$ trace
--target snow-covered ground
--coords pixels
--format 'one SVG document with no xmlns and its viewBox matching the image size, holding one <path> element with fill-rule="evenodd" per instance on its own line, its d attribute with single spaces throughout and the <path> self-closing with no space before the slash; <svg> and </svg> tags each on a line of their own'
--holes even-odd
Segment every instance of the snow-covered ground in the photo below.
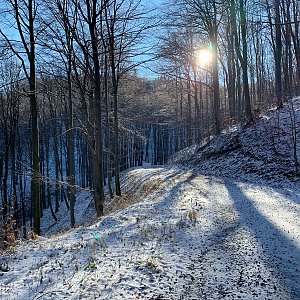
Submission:
<svg viewBox="0 0 300 300">
<path fill-rule="evenodd" d="M 145 167 L 128 170 L 121 175 L 124 197 L 118 197 L 105 204 L 105 216 L 100 220 L 96 219 L 89 191 L 77 191 L 76 218 L 77 228 L 70 230 L 68 213 L 63 202 L 57 216 L 59 222 L 54 222 L 49 210 L 44 212 L 42 227 L 43 237 L 36 240 L 24 241 L 0 257 L 0 300 L 96 299 L 119 300 L 129 299 L 174 300 L 225 299 L 300 300 L 300 179 L 299 175 L 300 147 L 299 137 L 300 121 L 300 100 L 294 99 L 281 110 L 271 110 L 252 126 L 245 129 L 232 128 L 205 145 L 198 145 L 185 149 L 174 155 L 167 167 Z"/>
<path fill-rule="evenodd" d="M 274 109 L 270 110 L 252 125 L 245 128 L 238 126 L 230 128 L 217 137 L 213 138 L 211 142 L 200 145 L 195 145 L 178 152 L 168 161 L 171 166 L 175 164 L 191 167 L 195 167 L 201 174 L 222 176 L 239 180 L 251 182 L 256 182 L 258 180 L 266 185 L 270 185 L 280 187 L 283 183 L 292 185 L 296 182 L 300 183 L 300 98 L 296 98 L 284 104 L 284 108 L 280 110 Z"/>
<path fill-rule="evenodd" d="M 196 170 L 189 170 L 183 167 L 173 168 L 148 168 L 131 169 L 123 177 L 128 198 L 135 197 L 133 206 L 111 213 L 91 226 L 79 227 L 62 234 L 22 243 L 1 258 L 2 262 L 6 262 L 11 271 L 4 272 L 0 278 L 0 299 L 75 299 L 154 299 L 282 299 L 287 300 L 300 299 L 300 193 L 292 189 L 290 185 L 283 185 L 281 189 L 268 187 L 261 183 L 244 183 L 228 178 L 202 175 Z"/>
</svg>

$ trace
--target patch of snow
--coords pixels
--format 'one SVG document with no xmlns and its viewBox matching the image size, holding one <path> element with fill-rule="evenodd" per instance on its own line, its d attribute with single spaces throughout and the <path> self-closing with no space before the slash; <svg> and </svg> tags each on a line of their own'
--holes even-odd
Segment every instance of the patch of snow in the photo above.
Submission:
<svg viewBox="0 0 300 300">
<path fill-rule="evenodd" d="M 205 176 L 194 171 L 181 168 L 158 168 L 132 169 L 123 174 L 124 186 L 128 192 L 141 194 L 144 201 L 106 216 L 91 226 L 81 226 L 62 234 L 22 243 L 12 252 L 4 254 L 1 259 L 9 264 L 10 272 L 4 272 L 0 278 L 0 298 L 13 300 L 38 299 L 179 299 L 300 299 L 299 247 L 300 237 L 299 218 L 293 218 L 300 213 L 300 207 L 289 189 L 275 189 L 259 184 L 242 183 L 216 176 Z"/>
</svg>

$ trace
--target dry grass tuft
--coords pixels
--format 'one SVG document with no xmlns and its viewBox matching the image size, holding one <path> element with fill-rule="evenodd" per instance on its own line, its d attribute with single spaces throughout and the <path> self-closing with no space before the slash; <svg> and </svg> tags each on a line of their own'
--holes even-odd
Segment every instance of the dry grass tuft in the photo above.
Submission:
<svg viewBox="0 0 300 300">
<path fill-rule="evenodd" d="M 141 201 L 141 200 L 139 197 L 130 195 L 131 196 L 123 195 L 121 196 L 115 196 L 113 199 L 106 203 L 105 207 L 104 208 L 104 215 L 108 215 L 116 211 L 124 209 L 133 205 Z"/>
<path fill-rule="evenodd" d="M 126 194 L 121 195 L 123 196 L 116 196 L 112 199 L 109 201 L 105 203 L 104 211 L 104 215 L 108 215 L 116 211 L 124 209 L 129 207 L 137 203 L 142 201 L 145 197 L 146 196 L 158 190 L 161 184 L 161 182 L 159 178 L 155 179 L 149 180 L 141 184 L 140 191 L 139 195 L 134 195 L 129 192 Z"/>
<path fill-rule="evenodd" d="M 158 177 L 157 179 L 150 180 L 142 184 L 141 189 L 141 193 L 144 195 L 148 195 L 158 190 L 161 185 L 161 181 Z"/>
<path fill-rule="evenodd" d="M 194 209 L 190 210 L 188 213 L 188 217 L 192 223 L 193 222 L 196 223 L 198 218 L 198 212 Z"/>
</svg>

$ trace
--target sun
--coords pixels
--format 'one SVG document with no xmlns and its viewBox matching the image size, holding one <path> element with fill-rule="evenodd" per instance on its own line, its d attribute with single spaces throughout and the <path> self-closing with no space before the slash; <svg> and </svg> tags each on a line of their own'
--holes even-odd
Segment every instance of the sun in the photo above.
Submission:
<svg viewBox="0 0 300 300">
<path fill-rule="evenodd" d="M 212 61 L 212 53 L 210 49 L 202 49 L 198 51 L 196 56 L 197 64 L 201 66 L 205 66 L 211 63 Z"/>
</svg>

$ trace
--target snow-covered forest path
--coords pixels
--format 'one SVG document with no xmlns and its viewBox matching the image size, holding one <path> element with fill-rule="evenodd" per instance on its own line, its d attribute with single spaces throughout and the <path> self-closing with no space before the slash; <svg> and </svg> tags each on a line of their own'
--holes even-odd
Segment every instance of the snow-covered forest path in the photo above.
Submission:
<svg viewBox="0 0 300 300">
<path fill-rule="evenodd" d="M 185 169 L 168 169 L 158 168 L 133 169 L 127 172 L 123 179 L 125 183 L 123 187 L 129 198 L 138 195 L 143 201 L 103 218 L 100 222 L 90 227 L 80 227 L 64 234 L 21 245 L 14 253 L 7 254 L 6 259 L 11 270 L 0 277 L 0 299 L 153 299 L 271 299 L 300 299 L 300 199 L 299 194 L 284 187 L 276 190 L 259 184 L 240 183 L 227 179 L 205 176 Z"/>
<path fill-rule="evenodd" d="M 193 261 L 194 273 L 199 283 L 192 285 L 193 293 L 203 299 L 300 299 L 300 241 L 299 203 L 294 203 L 285 195 L 280 195 L 277 191 L 257 185 L 240 184 L 228 179 L 224 180 L 197 176 L 185 188 L 190 189 L 196 194 L 195 186 L 199 185 L 208 189 L 207 195 L 210 205 L 209 209 L 214 215 L 213 232 L 206 231 L 207 242 L 205 251 Z M 202 202 L 201 197 L 198 201 Z"/>
</svg>

